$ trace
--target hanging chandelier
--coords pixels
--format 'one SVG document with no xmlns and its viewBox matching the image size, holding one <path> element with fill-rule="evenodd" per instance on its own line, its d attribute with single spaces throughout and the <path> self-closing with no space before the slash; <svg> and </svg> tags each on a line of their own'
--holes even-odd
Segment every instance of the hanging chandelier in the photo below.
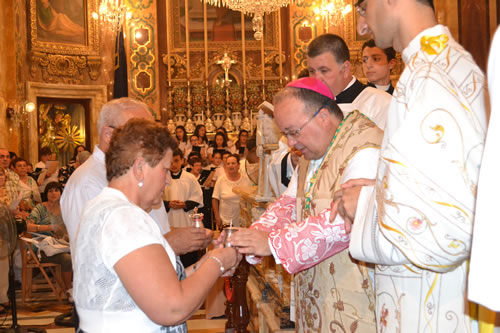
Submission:
<svg viewBox="0 0 500 333">
<path fill-rule="evenodd" d="M 325 24 L 326 30 L 332 21 L 334 25 L 343 20 L 343 19 L 348 13 L 352 11 L 352 4 L 345 5 L 344 0 L 321 0 L 318 6 L 313 9 L 317 21 L 321 15 Z"/>
<path fill-rule="evenodd" d="M 107 26 L 114 33 L 121 31 L 124 20 L 127 13 L 127 7 L 122 0 L 101 0 L 99 7 L 98 12 L 93 12 L 92 15 L 93 18 L 100 21 L 101 24 Z"/>
<path fill-rule="evenodd" d="M 211 5 L 219 7 L 224 6 L 236 11 L 239 11 L 249 16 L 253 16 L 252 23 L 254 34 L 254 38 L 257 40 L 261 40 L 263 36 L 263 18 L 264 14 L 279 10 L 280 8 L 288 5 L 291 0 L 201 0 Z"/>
</svg>

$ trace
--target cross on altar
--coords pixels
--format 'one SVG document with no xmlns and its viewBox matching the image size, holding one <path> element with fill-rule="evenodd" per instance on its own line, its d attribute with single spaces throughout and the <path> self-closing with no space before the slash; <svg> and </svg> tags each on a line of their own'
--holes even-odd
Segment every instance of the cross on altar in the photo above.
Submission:
<svg viewBox="0 0 500 333">
<path fill-rule="evenodd" d="M 231 66 L 231 65 L 236 63 L 236 61 L 232 59 L 228 56 L 227 52 L 224 52 L 224 56 L 219 60 L 218 59 L 217 64 L 221 65 L 221 66 L 225 73 L 225 76 L 224 81 L 226 82 L 230 82 L 229 77 L 229 70 Z"/>
</svg>

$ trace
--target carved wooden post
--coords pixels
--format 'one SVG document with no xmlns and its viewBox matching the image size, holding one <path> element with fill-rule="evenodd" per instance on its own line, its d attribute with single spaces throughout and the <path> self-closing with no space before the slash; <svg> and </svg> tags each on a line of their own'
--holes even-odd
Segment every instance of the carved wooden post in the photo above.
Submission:
<svg viewBox="0 0 500 333">
<path fill-rule="evenodd" d="M 231 332 L 230 329 L 234 329 L 234 332 L 242 333 L 246 333 L 248 332 L 247 328 L 250 320 L 246 296 L 246 285 L 248 280 L 249 268 L 249 264 L 244 260 L 242 260 L 237 268 L 235 273 L 231 279 L 232 291 L 232 302 L 226 302 L 226 315 L 228 319 L 226 323 L 226 332 Z"/>
</svg>

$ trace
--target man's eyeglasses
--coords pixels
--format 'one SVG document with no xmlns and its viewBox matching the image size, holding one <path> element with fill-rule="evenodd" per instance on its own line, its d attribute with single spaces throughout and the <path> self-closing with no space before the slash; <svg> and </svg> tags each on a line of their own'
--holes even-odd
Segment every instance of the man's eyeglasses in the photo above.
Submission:
<svg viewBox="0 0 500 333">
<path fill-rule="evenodd" d="M 306 121 L 302 126 L 295 130 L 285 133 L 283 133 L 286 137 L 295 138 L 299 137 L 300 133 L 306 125 L 310 123 L 319 113 L 322 109 L 326 107 L 326 103 L 319 108 L 318 109 L 309 120 Z"/>
<path fill-rule="evenodd" d="M 367 6 L 366 1 L 358 1 L 355 6 L 357 11 L 361 17 L 365 17 L 366 15 L 366 8 Z"/>
</svg>

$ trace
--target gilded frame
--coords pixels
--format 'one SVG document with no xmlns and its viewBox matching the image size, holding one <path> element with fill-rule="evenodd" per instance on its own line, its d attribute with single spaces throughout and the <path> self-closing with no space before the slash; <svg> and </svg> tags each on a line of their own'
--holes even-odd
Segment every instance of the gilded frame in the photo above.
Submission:
<svg viewBox="0 0 500 333">
<path fill-rule="evenodd" d="M 42 10 L 40 6 L 42 2 L 50 3 L 50 0 L 29 0 L 29 37 L 31 50 L 45 53 L 63 55 L 99 55 L 99 21 L 92 17 L 92 13 L 98 11 L 98 0 L 78 0 L 82 1 L 83 17 L 83 42 L 76 44 L 55 39 L 50 40 L 39 38 L 39 19 L 38 12 Z"/>
<path fill-rule="evenodd" d="M 181 1 L 184 5 L 184 0 L 167 0 L 169 3 L 169 12 L 166 14 L 169 15 L 167 31 L 169 31 L 168 36 L 168 46 L 172 52 L 176 52 L 185 51 L 186 47 L 186 42 L 181 39 L 181 27 L 185 24 L 181 21 L 184 17 L 181 18 Z M 278 49 L 278 25 L 277 14 L 274 12 L 269 14 L 264 14 L 264 49 Z M 208 41 L 208 50 L 215 51 L 223 49 L 234 50 L 241 50 L 241 40 L 233 41 Z M 245 48 L 248 50 L 260 50 L 261 46 L 261 42 L 259 41 L 246 39 Z M 204 41 L 190 41 L 189 46 L 190 50 L 195 51 L 204 50 Z M 195 1 L 200 2 L 200 0 L 187 0 L 190 1 Z"/>
</svg>

